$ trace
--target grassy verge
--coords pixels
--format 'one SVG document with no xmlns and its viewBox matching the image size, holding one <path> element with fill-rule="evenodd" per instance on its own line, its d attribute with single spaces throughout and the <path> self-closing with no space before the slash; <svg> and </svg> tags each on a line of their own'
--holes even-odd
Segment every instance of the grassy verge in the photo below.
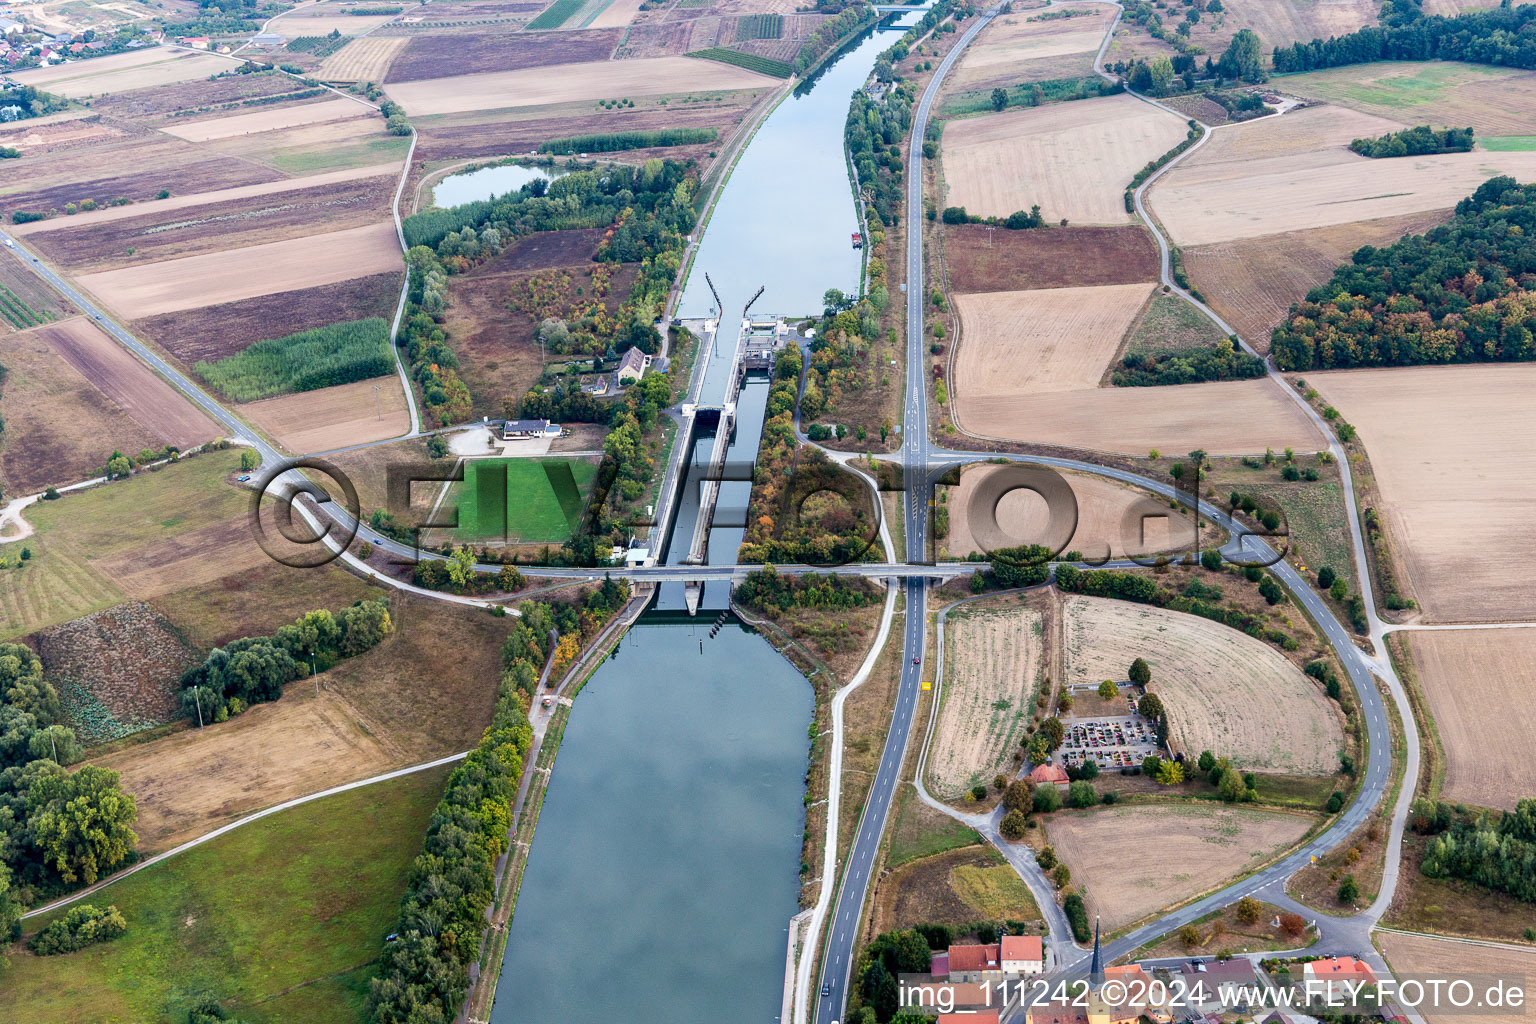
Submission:
<svg viewBox="0 0 1536 1024">
<path fill-rule="evenodd" d="M 181 1020 L 192 997 L 213 992 L 234 1015 L 247 1022 L 361 1020 L 370 969 L 383 934 L 393 922 L 408 870 L 445 782 L 447 767 L 365 787 L 276 814 L 131 876 L 90 898 L 93 905 L 116 905 L 128 920 L 128 931 L 121 939 L 64 956 L 36 957 L 14 946 L 5 980 L 5 1002 L 15 1019 L 38 1023 L 118 1020 Z M 31 932 L 63 911 L 26 922 Z"/>
<path fill-rule="evenodd" d="M 1319 940 L 1317 931 L 1309 931 L 1300 938 L 1289 937 L 1271 923 L 1283 912 L 1279 908 L 1267 903 L 1260 903 L 1261 913 L 1258 921 L 1248 924 L 1238 919 L 1235 904 L 1207 914 L 1190 924 L 1199 932 L 1200 940 L 1194 945 L 1185 944 L 1176 933 L 1167 933 L 1142 946 L 1130 956 L 1130 960 L 1170 958 L 1193 955 L 1211 956 L 1252 952 L 1289 950 L 1311 946 Z"/>
</svg>

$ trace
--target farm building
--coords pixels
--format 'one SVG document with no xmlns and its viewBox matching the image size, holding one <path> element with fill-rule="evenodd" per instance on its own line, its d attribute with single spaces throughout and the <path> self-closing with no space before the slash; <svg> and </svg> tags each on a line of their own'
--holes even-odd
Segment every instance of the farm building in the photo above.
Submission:
<svg viewBox="0 0 1536 1024">
<path fill-rule="evenodd" d="M 631 346 L 623 355 L 615 374 L 615 378 L 620 387 L 626 386 L 640 379 L 651 365 L 652 357 L 642 352 L 636 347 Z"/>
<path fill-rule="evenodd" d="M 528 420 L 505 420 L 502 427 L 502 440 L 516 440 L 537 438 L 547 436 L 558 436 L 561 431 L 560 425 L 552 424 L 548 419 L 532 419 Z"/>
</svg>

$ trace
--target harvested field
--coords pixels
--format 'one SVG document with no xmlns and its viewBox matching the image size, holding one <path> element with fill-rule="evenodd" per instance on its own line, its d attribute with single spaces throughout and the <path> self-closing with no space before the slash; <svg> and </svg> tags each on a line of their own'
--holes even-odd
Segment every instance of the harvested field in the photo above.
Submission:
<svg viewBox="0 0 1536 1024">
<path fill-rule="evenodd" d="M 1122 194 L 1134 174 L 1146 163 L 1176 145 L 1187 133 L 1181 119 L 1124 94 L 987 115 L 949 122 L 944 130 L 943 161 L 948 190 L 942 206 L 964 206 L 970 214 L 1003 216 L 1039 204 L 1048 223 L 1065 217 L 1072 223 L 1125 224 L 1132 218 L 1125 210 Z"/>
<path fill-rule="evenodd" d="M 7 232 L 18 237 L 67 229 L 78 229 L 126 220 L 155 217 L 169 212 L 275 195 L 399 173 L 397 164 L 386 163 L 313 175 L 183 195 L 174 195 L 163 200 L 151 199 L 129 205 L 81 212 L 69 217 L 58 217 L 16 225 L 7 225 Z"/>
<path fill-rule="evenodd" d="M 235 66 L 231 60 L 206 53 L 167 47 L 156 47 L 130 52 L 13 73 L 10 77 L 24 85 L 31 85 L 57 95 L 72 99 L 144 89 L 208 77 Z"/>
<path fill-rule="evenodd" d="M 692 38 L 695 30 L 702 28 L 708 22 L 717 22 L 721 19 L 707 18 L 695 18 L 690 20 L 661 22 L 652 20 L 631 25 L 623 44 L 614 51 L 614 59 L 630 59 L 680 55 L 693 49 Z M 715 45 L 712 38 L 697 48 L 703 49 Z"/>
<path fill-rule="evenodd" d="M 988 784 L 997 773 L 1012 773 L 1012 755 L 1031 718 L 1033 691 L 1046 671 L 1045 618 L 1037 607 L 1014 606 L 973 610 L 962 607 L 948 617 L 942 702 L 933 742 L 926 761 L 926 783 L 939 799 L 956 800 L 977 783 Z"/>
<path fill-rule="evenodd" d="M 4 444 L 0 446 L 0 486 L 7 497 L 35 493 L 48 486 L 83 480 L 99 471 L 114 445 L 125 450 L 136 451 L 166 443 L 97 389 L 34 331 L 0 336 L 0 362 L 8 371 L 0 393 L 0 418 L 5 424 Z M 71 443 L 72 438 L 101 438 L 104 446 Z"/>
<path fill-rule="evenodd" d="M 636 97 L 634 108 L 595 110 L 592 103 L 570 103 L 520 110 L 445 115 L 418 120 L 418 158 L 437 160 L 496 156 L 532 150 L 547 139 L 582 134 L 674 128 L 715 127 L 719 133 L 718 142 L 674 147 L 650 151 L 653 155 L 681 159 L 691 156 L 707 164 L 709 151 L 717 151 L 728 141 L 753 104 L 769 94 L 767 89 L 699 94 L 670 94 L 659 97 Z M 632 151 L 626 159 L 638 159 L 649 151 Z"/>
<path fill-rule="evenodd" d="M 1014 85 L 1029 78 L 1021 73 L 1021 65 L 1029 68 L 1031 61 L 1080 54 L 1092 55 L 1099 47 L 1116 13 L 1110 6 L 1081 7 L 1094 13 L 1088 16 L 1032 21 L 1032 11 L 1020 11 L 994 19 L 966 50 L 945 89 L 962 91 Z"/>
<path fill-rule="evenodd" d="M 413 116 L 508 107 L 508 98 L 517 97 L 519 106 L 602 99 L 617 96 L 643 96 L 695 91 L 777 87 L 777 79 L 719 62 L 677 57 L 662 57 L 649 59 L 568 64 L 555 76 L 537 68 L 457 76 L 450 79 L 403 81 L 390 86 L 387 92 Z"/>
<path fill-rule="evenodd" d="M 224 576 L 213 581 L 173 591 L 150 602 L 151 606 L 173 623 L 177 631 L 191 643 L 207 651 L 245 636 L 269 635 L 309 611 L 319 608 L 337 609 L 358 601 L 388 596 L 392 591 L 351 574 L 337 563 L 318 569 L 292 568 L 270 560 L 264 565 Z"/>
<path fill-rule="evenodd" d="M 1270 379 L 1258 379 L 1151 388 L 1109 388 L 1036 395 L 1023 405 L 1011 391 L 1001 395 L 984 390 L 968 395 L 952 394 L 957 420 L 965 429 L 985 436 L 1140 456 L 1153 448 L 1169 451 L 1187 451 L 1199 447 L 1214 455 L 1261 454 L 1266 447 L 1311 452 L 1326 446 L 1308 417 Z"/>
<path fill-rule="evenodd" d="M 214 81 L 200 80 L 96 98 L 92 102 L 90 110 L 117 118 L 141 123 L 162 117 L 178 115 L 185 111 L 204 110 L 210 107 L 245 100 L 306 91 L 306 86 L 286 75 L 274 70 L 244 74 Z"/>
<path fill-rule="evenodd" d="M 1377 25 L 1379 6 L 1372 0 L 1319 0 L 1315 2 L 1274 2 L 1270 0 L 1234 0 L 1225 4 L 1225 12 L 1219 15 L 1207 14 L 1191 31 L 1190 40 L 1212 53 L 1222 53 L 1239 28 L 1252 28 L 1260 37 L 1267 54 L 1273 47 L 1345 35 L 1367 25 Z"/>
<path fill-rule="evenodd" d="M 251 569 L 272 561 L 255 541 L 246 509 L 242 508 L 239 514 L 209 525 L 185 531 L 127 552 L 100 558 L 99 567 L 128 596 L 145 600 L 156 598 L 183 588 L 207 583 L 233 572 Z M 268 521 L 269 534 L 274 526 Z"/>
<path fill-rule="evenodd" d="M 1273 330 L 1283 320 L 1292 303 L 1300 301 L 1310 289 L 1327 282 L 1340 264 L 1348 262 L 1352 252 L 1364 245 L 1387 245 L 1407 234 L 1420 233 L 1448 220 L 1452 211 L 1444 209 L 1371 220 L 1183 249 L 1186 271 L 1212 307 L 1262 354 L 1268 351 Z"/>
<path fill-rule="evenodd" d="M 90 274 L 264 244 L 294 237 L 313 237 L 317 228 L 334 231 L 374 224 L 387 215 L 396 186 L 398 168 L 387 168 L 387 174 L 358 180 L 350 170 L 316 177 L 338 179 L 309 188 L 293 188 L 275 194 L 210 203 L 191 209 L 153 209 L 137 216 L 82 223 L 73 230 L 48 230 L 36 234 L 32 243 L 51 260 L 77 274 Z M 132 205 L 101 212 L 116 213 L 140 209 Z M 294 179 L 286 184 L 298 185 L 306 179 Z M 270 191 L 270 185 L 248 187 Z M 57 226 L 59 219 L 39 223 Z M 71 227 L 76 218 L 69 218 L 64 227 Z"/>
<path fill-rule="evenodd" d="M 1168 508 L 1166 502 L 1154 502 L 1147 493 L 1093 475 L 1065 473 L 1078 503 L 1078 524 L 1065 550 L 1079 550 L 1087 557 L 1125 557 L 1127 552 L 1143 556 L 1192 547 L 1194 540 L 1194 521 Z M 1010 544 L 1042 543 L 1048 535 L 1050 514 L 1043 498 L 1033 492 L 1019 489 L 1004 494 L 994 513 Z M 949 490 L 950 521 L 946 549 L 951 557 L 964 557 L 972 552 L 981 553 L 965 510 L 969 509 L 981 484 L 1002 467 L 974 465 L 963 470 L 958 487 Z M 1136 519 L 1135 531 L 1127 538 L 1125 518 L 1139 508 L 1150 516 Z"/>
<path fill-rule="evenodd" d="M 1179 163 L 1181 168 L 1228 163 L 1243 163 L 1307 153 L 1333 152 L 1345 148 L 1355 138 L 1381 135 L 1407 127 L 1404 123 L 1336 106 L 1324 105 L 1293 110 L 1283 116 L 1234 125 L 1212 133 L 1203 145 Z"/>
<path fill-rule="evenodd" d="M 315 287 L 169 313 L 134 321 L 131 328 L 137 333 L 151 338 L 189 369 L 200 359 L 212 361 L 234 354 L 254 342 L 330 324 L 378 316 L 391 317 L 401 286 L 402 270 Z"/>
<path fill-rule="evenodd" d="M 1167 707 L 1172 750 L 1193 758 L 1205 750 L 1230 758 L 1241 769 L 1287 774 L 1322 776 L 1336 772 L 1344 740 L 1338 713 L 1316 684 L 1273 647 L 1242 632 L 1199 616 L 1115 600 L 1076 595 L 1066 598 L 1063 630 L 1066 685 L 1095 684 L 1105 679 L 1121 681 L 1134 658 L 1144 658 L 1153 671 L 1149 691 L 1157 693 Z"/>
<path fill-rule="evenodd" d="M 99 145 L 124 138 L 128 133 L 120 127 L 103 122 L 101 118 L 84 112 L 73 112 L 77 115 L 66 120 L 39 125 L 35 121 L 48 118 L 32 119 L 0 127 L 0 145 L 17 149 L 30 157 L 61 150 L 73 149 L 87 145 Z"/>
<path fill-rule="evenodd" d="M 1250 155 L 1235 146 L 1218 162 L 1216 153 L 1188 165 L 1180 164 L 1156 183 L 1149 194 L 1152 207 L 1175 241 L 1190 246 L 1446 209 L 1476 189 L 1487 178 L 1504 173 L 1526 181 L 1536 174 L 1536 152 L 1476 152 L 1384 160 L 1366 159 L 1341 148 L 1321 148 L 1265 158 Z M 1254 122 L 1252 131 L 1287 120 Z"/>
<path fill-rule="evenodd" d="M 1522 620 L 1536 618 L 1536 595 L 1523 568 L 1536 546 L 1525 526 L 1536 512 L 1536 458 L 1518 426 L 1527 420 L 1536 367 L 1517 364 L 1407 367 L 1308 374 L 1308 382 L 1360 432 L 1380 493 L 1378 510 L 1386 524 L 1389 542 L 1409 589 L 1428 621 Z"/>
<path fill-rule="evenodd" d="M 275 439 L 279 445 L 295 455 L 322 451 L 402 435 L 410 430 L 410 418 L 401 384 L 397 376 L 387 376 L 306 392 L 275 397 L 243 405 L 240 412 Z"/>
<path fill-rule="evenodd" d="M 509 312 L 505 304 L 511 286 L 539 272 L 503 269 L 504 261 L 517 261 L 519 246 L 514 246 L 497 258 L 468 273 L 454 276 L 450 283 L 449 306 L 444 323 L 461 364 L 459 371 L 474 400 L 472 416 L 500 415 L 502 397 L 510 395 L 522 396 L 541 373 L 540 353 L 532 335 L 537 323 L 525 314 Z M 633 286 L 638 265 L 628 264 L 615 268 L 604 303 L 610 313 L 615 313 Z M 566 268 L 573 282 L 580 282 L 592 273 L 592 263 Z"/>
<path fill-rule="evenodd" d="M 1393 973 L 1401 977 L 1440 977 L 1450 964 L 1458 975 L 1497 975 L 1509 980 L 1526 979 L 1522 988 L 1526 1007 L 1536 994 L 1529 982 L 1536 969 L 1536 951 L 1528 946 L 1504 945 L 1382 930 L 1375 933 L 1374 938 Z M 1475 1015 L 1482 1024 L 1521 1024 L 1529 1014 L 1522 1006 L 1503 1013 L 1481 1010 Z M 1466 1013 L 1438 1013 L 1425 1011 L 1422 1015 L 1427 1024 L 1456 1024 Z"/>
<path fill-rule="evenodd" d="M 184 732 L 129 748 L 93 761 L 122 772 L 123 789 L 138 796 L 140 852 L 173 846 L 252 810 L 405 764 L 417 763 L 471 747 L 491 717 L 495 694 L 484 682 L 499 673 L 500 647 L 514 622 L 435 602 L 395 598 L 390 602 L 396 633 L 371 652 L 342 662 L 319 677 L 324 687 L 318 697 L 310 680 L 295 681 L 279 701 L 255 706 L 227 722 Z M 464 653 L 449 666 L 442 661 L 444 643 Z"/>
<path fill-rule="evenodd" d="M 269 108 L 251 112 L 188 122 L 184 121 L 160 128 L 166 133 L 191 142 L 201 142 L 370 116 L 377 117 L 376 112 L 359 102 L 349 99 L 339 98 Z"/>
<path fill-rule="evenodd" d="M 1536 118 L 1536 72 L 1461 63 L 1436 61 L 1430 62 L 1377 62 L 1288 76 L 1284 79 L 1286 92 L 1308 98 L 1320 99 L 1409 124 L 1429 123 L 1441 127 L 1473 127 L 1479 136 L 1525 135 Z"/>
<path fill-rule="evenodd" d="M 1255 869 L 1298 841 L 1313 822 L 1309 817 L 1216 805 L 1143 805 L 1079 812 L 1058 812 L 1046 822 L 1046 835 L 1061 860 L 1070 866 L 1074 883 L 1082 891 L 1090 916 L 1101 916 L 1104 927 L 1111 931 L 1209 890 Z M 1183 852 L 1175 866 L 1158 857 L 1107 857 L 1106 850 L 1132 851 L 1175 848 Z"/>
<path fill-rule="evenodd" d="M 1151 283 L 953 295 L 962 328 L 952 384 L 957 395 L 988 393 L 991 398 L 1019 398 L 1029 395 L 1096 388 L 1128 329 L 1153 292 Z"/>
<path fill-rule="evenodd" d="M 967 224 L 943 227 L 943 253 L 949 292 L 1006 292 L 1038 289 L 1126 284 L 1156 281 L 1159 271 L 1158 251 L 1151 235 L 1140 226 L 1112 227 L 1073 227 L 1014 231 Z"/>
<path fill-rule="evenodd" d="M 41 631 L 30 638 L 43 661 L 47 675 L 59 691 L 68 724 L 85 745 L 95 745 L 179 718 L 179 680 L 182 673 L 202 660 L 202 654 L 190 645 L 166 618 L 142 602 L 129 602 Z"/>
<path fill-rule="evenodd" d="M 1406 636 L 1446 759 L 1441 799 L 1509 810 L 1536 791 L 1536 767 L 1527 758 L 1499 756 L 1496 752 L 1521 750 L 1536 727 L 1536 701 L 1533 697 L 1531 666 L 1536 663 L 1536 629 L 1472 629 L 1451 631 L 1417 631 Z"/>
<path fill-rule="evenodd" d="M 129 319 L 225 303 L 297 289 L 318 286 L 398 269 L 402 261 L 393 222 L 382 223 L 83 276 L 77 282 Z"/>
<path fill-rule="evenodd" d="M 375 35 L 355 40 L 322 62 L 316 73 L 321 80 L 331 82 L 384 82 L 393 62 L 409 42 L 406 38 Z"/>
<path fill-rule="evenodd" d="M 183 449 L 189 448 L 216 435 L 219 431 L 209 418 L 149 368 L 84 317 L 28 331 L 47 344 L 104 395 L 150 432 Z"/>
<path fill-rule="evenodd" d="M 421 35 L 410 39 L 394 59 L 384 80 L 386 84 L 423 81 L 492 72 L 503 73 L 535 68 L 607 61 L 622 35 L 617 29 L 560 33 L 521 33 L 487 32 L 451 36 Z M 503 94 L 501 105 L 505 105 L 510 96 Z"/>
<path fill-rule="evenodd" d="M 320 4 L 312 6 L 296 8 L 272 20 L 265 31 L 281 34 L 286 39 L 308 36 L 327 36 L 334 30 L 345 36 L 354 36 L 363 34 L 393 20 L 393 15 L 360 15 L 350 13 L 337 4 Z"/>
</svg>

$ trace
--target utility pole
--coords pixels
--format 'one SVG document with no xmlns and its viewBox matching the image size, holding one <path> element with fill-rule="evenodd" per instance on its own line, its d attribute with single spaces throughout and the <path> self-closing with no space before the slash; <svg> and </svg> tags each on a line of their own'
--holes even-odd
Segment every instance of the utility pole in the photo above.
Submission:
<svg viewBox="0 0 1536 1024">
<path fill-rule="evenodd" d="M 380 386 L 374 384 L 373 388 L 376 396 L 376 404 L 377 418 L 382 419 Z"/>
<path fill-rule="evenodd" d="M 315 664 L 315 653 L 313 649 L 309 653 L 310 655 L 312 674 L 315 684 L 315 691 L 318 698 L 319 695 L 319 684 Z"/>
<path fill-rule="evenodd" d="M 201 714 L 200 699 L 200 693 L 201 687 L 194 687 L 194 695 L 198 713 L 199 721 L 199 727 L 201 730 L 204 726 L 203 718 Z"/>
</svg>

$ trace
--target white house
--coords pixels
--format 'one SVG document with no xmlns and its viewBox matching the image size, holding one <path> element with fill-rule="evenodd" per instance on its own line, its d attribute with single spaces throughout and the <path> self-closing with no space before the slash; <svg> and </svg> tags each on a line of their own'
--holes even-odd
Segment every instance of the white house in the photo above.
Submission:
<svg viewBox="0 0 1536 1024">
<path fill-rule="evenodd" d="M 636 347 L 631 346 L 623 355 L 615 375 L 615 379 L 620 386 L 626 386 L 640 379 L 651 365 L 652 357 L 644 353 Z"/>
<path fill-rule="evenodd" d="M 1003 975 L 1031 975 L 1044 973 L 1045 967 L 1043 942 L 1040 936 L 1006 935 L 1000 939 L 1000 956 Z"/>
</svg>

